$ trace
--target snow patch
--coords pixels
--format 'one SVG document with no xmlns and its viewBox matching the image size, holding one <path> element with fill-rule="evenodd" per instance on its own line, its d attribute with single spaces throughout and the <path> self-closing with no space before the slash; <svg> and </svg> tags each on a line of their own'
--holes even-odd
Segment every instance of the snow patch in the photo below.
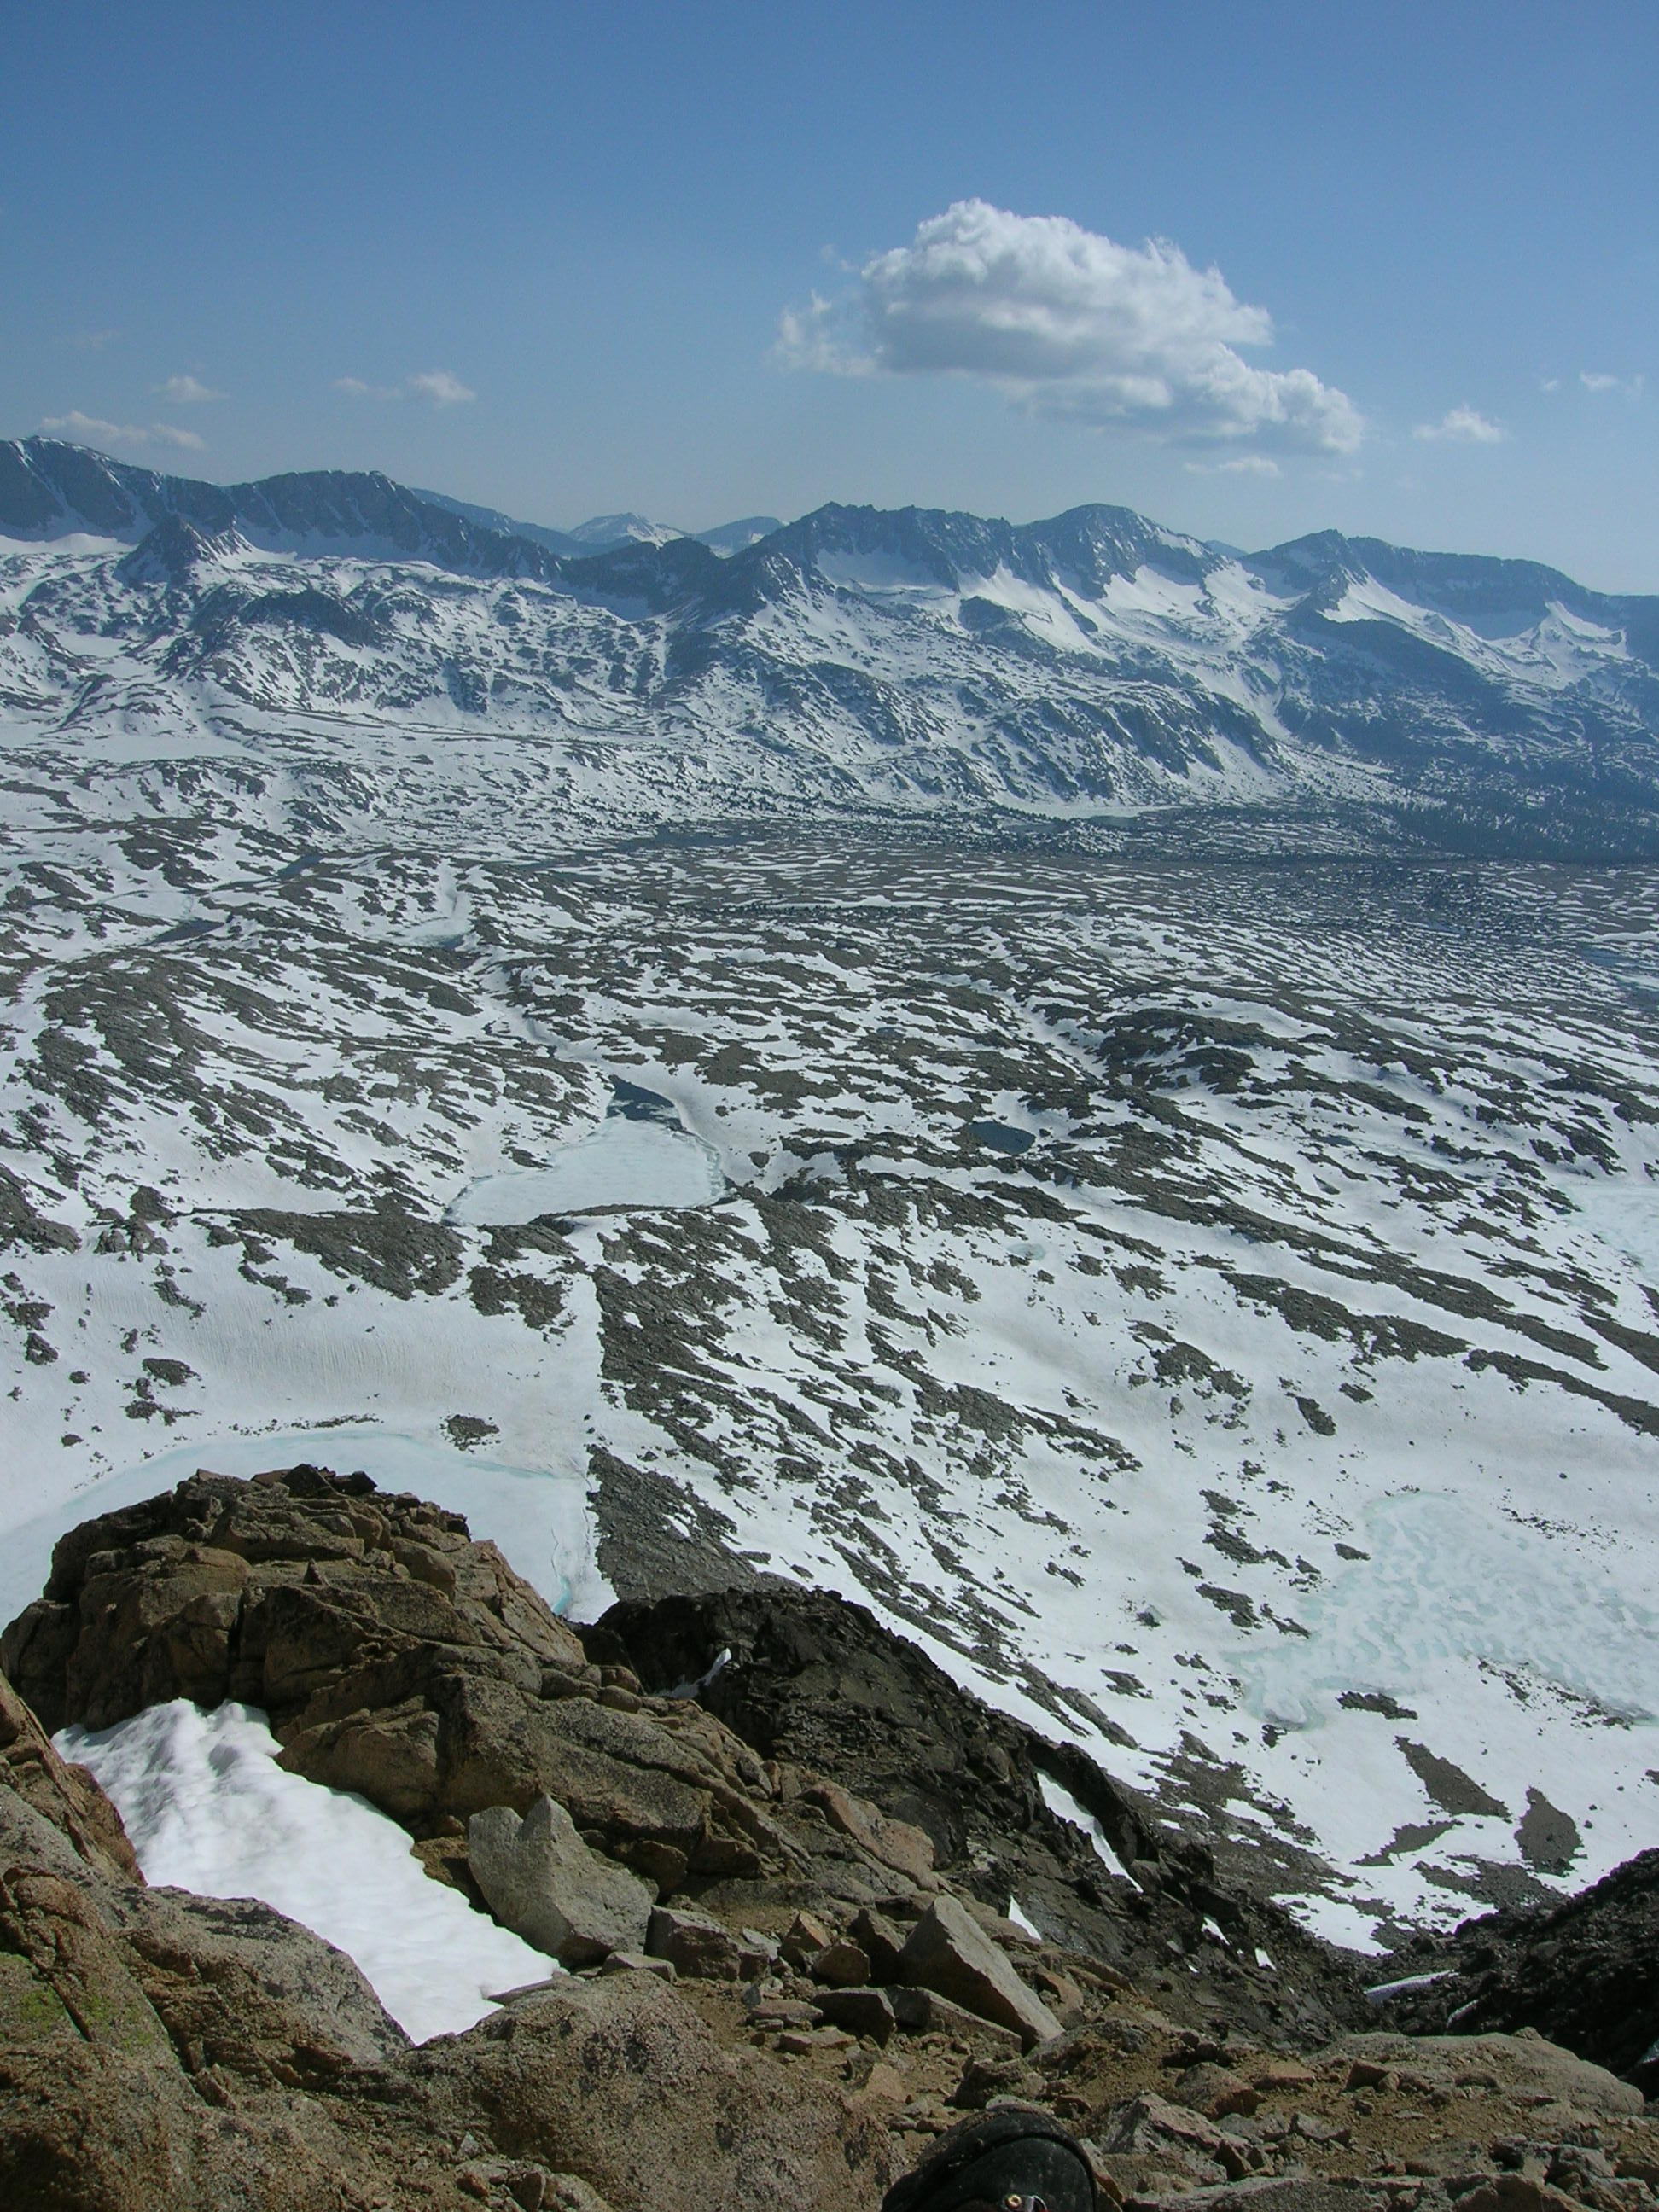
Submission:
<svg viewBox="0 0 1659 2212">
<path fill-rule="evenodd" d="M 544 1979 L 560 1970 L 548 1958 L 471 1907 L 459 1892 L 431 1880 L 411 1854 L 406 1833 L 362 1797 L 315 1784 L 276 1765 L 280 1747 L 258 1710 L 231 1702 L 210 1713 L 179 1698 L 100 1731 L 66 1729 L 54 1740 L 64 1758 L 88 1765 L 119 1810 L 148 1881 L 215 1898 L 258 1898 L 353 1958 L 392 2015 L 416 2042 L 467 2029 L 495 2008 L 486 1993 Z"/>
<path fill-rule="evenodd" d="M 1077 1800 L 1044 1772 L 1038 1777 L 1042 1798 L 1050 1812 L 1079 1829 L 1090 1841 L 1106 1871 L 1117 1880 L 1126 1879 L 1125 1871 L 1109 1844 L 1101 1822 L 1085 1811 Z"/>
<path fill-rule="evenodd" d="M 1011 1923 L 1039 1942 L 1042 1941 L 1042 1932 L 1022 1908 L 1017 1898 L 1010 1895 L 1006 1917 Z"/>
</svg>

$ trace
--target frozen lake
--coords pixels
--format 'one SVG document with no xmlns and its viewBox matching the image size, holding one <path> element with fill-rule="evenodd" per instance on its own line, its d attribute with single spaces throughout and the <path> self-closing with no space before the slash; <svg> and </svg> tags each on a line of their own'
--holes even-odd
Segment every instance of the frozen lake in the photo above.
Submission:
<svg viewBox="0 0 1659 2212">
<path fill-rule="evenodd" d="M 471 1226 L 500 1226 L 526 1224 L 542 1216 L 621 1207 L 689 1207 L 706 1204 L 723 1194 L 726 1181 L 714 1149 L 678 1126 L 624 1111 L 613 1111 L 592 1133 L 561 1150 L 543 1167 L 504 1171 L 475 1180 L 447 1208 L 449 1219 Z"/>
</svg>

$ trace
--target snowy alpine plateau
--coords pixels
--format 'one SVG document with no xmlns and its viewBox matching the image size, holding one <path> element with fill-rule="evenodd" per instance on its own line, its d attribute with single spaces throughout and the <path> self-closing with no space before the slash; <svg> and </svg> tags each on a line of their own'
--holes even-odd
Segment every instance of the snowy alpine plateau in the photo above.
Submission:
<svg viewBox="0 0 1659 2212">
<path fill-rule="evenodd" d="M 4 845 L 0 1231 L 6 1358 L 0 1625 L 39 1595 L 64 1531 L 191 1476 L 316 1464 L 459 1509 L 555 1607 L 590 1622 L 615 1599 L 792 1583 L 852 1596 L 1001 1712 L 1090 1758 L 1316 1933 L 1361 1952 L 1586 1885 L 1659 1838 L 1659 599 L 1595 593 L 1543 567 L 1321 534 L 1247 555 L 1100 505 L 1021 526 L 952 513 L 836 507 L 686 536 L 623 514 L 561 532 L 364 474 L 312 473 L 221 488 L 31 438 L 0 447 L 0 814 Z"/>
</svg>

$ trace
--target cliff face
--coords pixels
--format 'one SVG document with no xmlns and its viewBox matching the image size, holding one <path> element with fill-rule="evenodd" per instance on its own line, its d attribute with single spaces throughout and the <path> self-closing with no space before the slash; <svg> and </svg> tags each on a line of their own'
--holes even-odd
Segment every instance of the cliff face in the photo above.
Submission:
<svg viewBox="0 0 1659 2212">
<path fill-rule="evenodd" d="M 1636 2087 L 1535 2034 L 1407 2037 L 1375 2032 L 1352 1966 L 1155 1823 L 1103 1773 L 981 1705 L 857 1607 L 767 1583 L 711 1596 L 623 1605 L 578 1635 L 453 1514 L 311 1467 L 242 1482 L 199 1474 L 166 1497 L 84 1525 L 60 1544 L 46 1593 L 5 1631 L 0 1689 L 0 2193 L 9 2203 L 88 2212 L 479 2204 L 590 2212 L 793 2206 L 863 2212 L 951 2116 L 1009 2095 L 1065 2118 L 1088 2142 L 1105 2198 L 1183 2212 L 1271 2203 L 1273 2212 L 1652 2212 L 1659 2142 Z M 359 1792 L 406 1827 L 428 1871 L 579 1969 L 510 1993 L 472 2030 L 412 2047 L 351 1960 L 263 1904 L 144 1887 L 114 1807 L 55 1750 L 41 1723 L 110 1725 L 175 1696 L 264 1705 L 292 1770 Z M 1096 1841 L 1048 1805 L 1055 1791 L 1096 1826 Z"/>
</svg>

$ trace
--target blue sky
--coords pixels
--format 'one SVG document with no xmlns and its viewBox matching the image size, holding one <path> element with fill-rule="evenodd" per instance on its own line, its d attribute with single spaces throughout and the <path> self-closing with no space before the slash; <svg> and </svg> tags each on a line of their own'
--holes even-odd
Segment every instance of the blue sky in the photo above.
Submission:
<svg viewBox="0 0 1659 2212">
<path fill-rule="evenodd" d="M 55 425 L 132 459 L 228 480 L 287 467 L 368 466 L 556 525 L 622 507 L 693 528 L 756 510 L 792 515 L 828 499 L 960 506 L 1023 520 L 1097 498 L 1251 547 L 1317 527 L 1547 559 L 1602 587 L 1659 590 L 1659 167 L 1653 152 L 1659 13 L 1650 2 L 1119 5 L 687 0 L 456 9 L 417 0 L 250 6 L 3 0 L 8 121 L 0 140 L 0 434 Z"/>
</svg>

